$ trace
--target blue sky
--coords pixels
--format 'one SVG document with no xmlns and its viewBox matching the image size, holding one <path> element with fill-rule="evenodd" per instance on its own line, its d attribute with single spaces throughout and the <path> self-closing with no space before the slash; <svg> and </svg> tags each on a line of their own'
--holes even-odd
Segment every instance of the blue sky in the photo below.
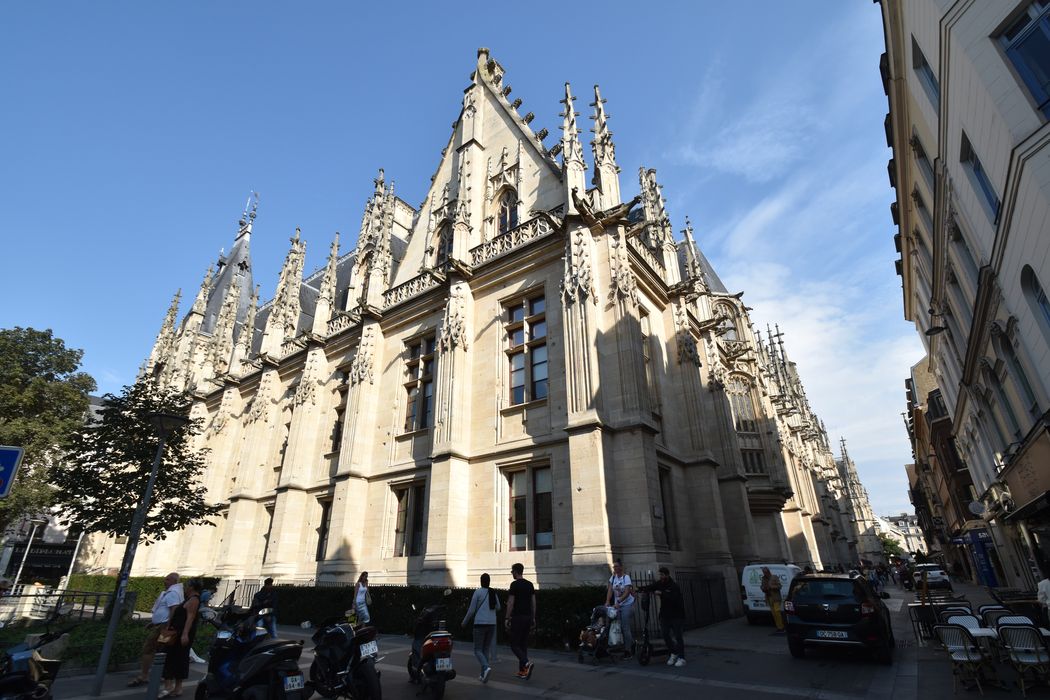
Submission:
<svg viewBox="0 0 1050 700">
<path fill-rule="evenodd" d="M 699 242 L 731 290 L 743 290 L 759 326 L 779 321 L 816 411 L 823 417 L 834 441 L 844 435 L 879 514 L 909 509 L 903 465 L 911 456 L 901 417 L 904 379 L 923 353 L 913 328 L 902 319 L 900 281 L 895 275 L 883 122 L 887 106 L 877 71 L 883 32 L 877 4 L 831 1 L 782 3 L 604 3 L 600 11 L 578 3 L 511 5 L 475 3 L 363 4 L 337 3 L 4 3 L 0 10 L 0 230 L 6 262 L 0 284 L 0 326 L 47 327 L 85 353 L 84 366 L 107 392 L 133 381 L 176 288 L 191 296 L 220 248 L 229 246 L 248 191 L 256 188 L 262 199 L 252 244 L 255 279 L 270 297 L 294 227 L 302 227 L 309 270 L 321 264 L 335 230 L 352 246 L 376 169 L 383 166 L 405 200 L 419 203 L 450 131 L 479 46 L 487 46 L 508 71 L 506 82 L 556 143 L 563 81 L 571 81 L 583 104 L 592 84 L 601 84 L 615 137 L 624 193 L 636 192 L 638 166 L 656 167 L 676 230 L 690 216 Z"/>
</svg>

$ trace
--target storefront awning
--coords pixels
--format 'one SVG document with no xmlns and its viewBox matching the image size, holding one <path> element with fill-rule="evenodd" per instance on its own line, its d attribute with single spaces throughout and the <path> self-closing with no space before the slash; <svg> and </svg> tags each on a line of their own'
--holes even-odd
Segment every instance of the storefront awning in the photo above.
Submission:
<svg viewBox="0 0 1050 700">
<path fill-rule="evenodd" d="M 1028 502 L 1015 510 L 1003 519 L 1007 521 L 1013 521 L 1026 520 L 1038 515 L 1046 514 L 1050 509 L 1050 491 L 1045 491 Z"/>
</svg>

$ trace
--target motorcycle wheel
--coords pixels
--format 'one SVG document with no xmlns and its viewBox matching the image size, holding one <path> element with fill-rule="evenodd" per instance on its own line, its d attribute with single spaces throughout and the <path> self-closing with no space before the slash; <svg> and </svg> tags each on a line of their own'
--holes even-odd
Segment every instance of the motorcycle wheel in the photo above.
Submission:
<svg viewBox="0 0 1050 700">
<path fill-rule="evenodd" d="M 366 691 L 368 700 L 382 700 L 382 693 L 379 675 L 375 667 L 374 661 L 370 659 L 362 662 L 359 670 L 360 678 Z"/>
<path fill-rule="evenodd" d="M 445 691 L 446 679 L 442 676 L 438 676 L 429 684 L 433 693 L 434 700 L 442 700 Z"/>
<path fill-rule="evenodd" d="M 314 690 L 321 696 L 325 698 L 333 698 L 338 696 L 338 692 L 332 689 L 330 680 L 327 673 L 316 658 L 312 663 L 309 670 L 309 679 Z"/>
<path fill-rule="evenodd" d="M 420 681 L 420 674 L 415 665 L 415 656 L 411 653 L 406 663 L 406 666 L 410 682 L 417 683 Z"/>
<path fill-rule="evenodd" d="M 269 688 L 264 685 L 256 685 L 247 688 L 241 696 L 243 700 L 266 700 L 270 697 Z"/>
</svg>

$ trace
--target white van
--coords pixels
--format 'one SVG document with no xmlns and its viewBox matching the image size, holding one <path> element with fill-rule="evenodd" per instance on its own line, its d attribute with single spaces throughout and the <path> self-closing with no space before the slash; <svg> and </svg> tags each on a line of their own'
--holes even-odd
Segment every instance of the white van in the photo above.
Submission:
<svg viewBox="0 0 1050 700">
<path fill-rule="evenodd" d="M 801 568 L 791 564 L 749 564 L 743 568 L 741 583 L 741 591 L 744 609 L 748 622 L 752 624 L 771 619 L 771 613 L 765 599 L 765 595 L 760 588 L 763 575 L 763 568 L 768 567 L 772 573 L 780 578 L 782 583 L 781 593 L 783 598 L 786 598 L 793 579 L 802 572 Z"/>
</svg>

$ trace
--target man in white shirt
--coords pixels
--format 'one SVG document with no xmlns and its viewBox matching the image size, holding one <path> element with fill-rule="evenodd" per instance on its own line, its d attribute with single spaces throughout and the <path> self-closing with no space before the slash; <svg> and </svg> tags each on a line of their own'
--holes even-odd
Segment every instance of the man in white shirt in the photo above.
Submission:
<svg viewBox="0 0 1050 700">
<path fill-rule="evenodd" d="M 150 670 L 156 652 L 160 650 L 157 643 L 158 636 L 166 629 L 175 609 L 184 602 L 183 587 L 178 573 L 172 572 L 164 578 L 165 590 L 157 598 L 152 608 L 151 621 L 148 626 L 149 632 L 143 646 L 141 661 L 140 674 L 128 683 L 128 687 L 136 687 L 147 683 Z"/>
</svg>

